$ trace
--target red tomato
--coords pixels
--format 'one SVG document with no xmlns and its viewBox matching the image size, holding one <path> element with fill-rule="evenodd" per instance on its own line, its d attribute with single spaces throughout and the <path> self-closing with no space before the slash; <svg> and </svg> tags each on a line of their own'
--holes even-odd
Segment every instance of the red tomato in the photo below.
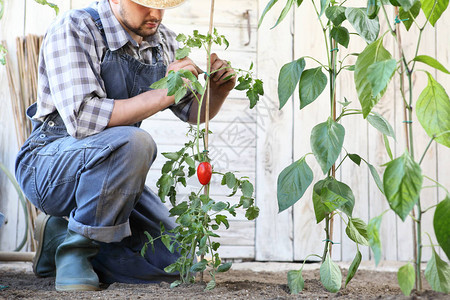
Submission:
<svg viewBox="0 0 450 300">
<path fill-rule="evenodd" d="M 197 176 L 199 180 L 199 182 L 203 185 L 207 185 L 210 181 L 212 173 L 212 167 L 210 163 L 208 162 L 203 162 L 201 163 L 200 163 L 197 169 Z"/>
</svg>

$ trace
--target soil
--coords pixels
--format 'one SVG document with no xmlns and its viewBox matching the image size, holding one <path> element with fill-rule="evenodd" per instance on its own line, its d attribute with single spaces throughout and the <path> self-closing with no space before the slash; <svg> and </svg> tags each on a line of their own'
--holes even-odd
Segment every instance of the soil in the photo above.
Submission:
<svg viewBox="0 0 450 300">
<path fill-rule="evenodd" d="M 346 288 L 342 288 L 338 293 L 330 293 L 323 288 L 320 282 L 318 270 L 304 270 L 305 288 L 299 295 L 290 295 L 287 283 L 287 271 L 275 272 L 261 272 L 246 270 L 231 270 L 225 273 L 221 273 L 216 276 L 217 282 L 216 288 L 211 291 L 204 291 L 205 283 L 199 283 L 180 286 L 173 289 L 165 282 L 157 284 L 142 284 L 136 285 L 117 283 L 104 287 L 103 291 L 93 292 L 55 292 L 54 278 L 36 278 L 30 269 L 10 268 L 1 268 L 0 273 L 0 299 L 71 299 L 75 300 L 80 299 L 213 299 L 217 300 L 222 299 L 450 299 L 450 295 L 429 291 L 429 286 L 425 285 L 425 291 L 418 293 L 414 292 L 408 297 L 404 297 L 398 286 L 395 272 L 384 272 L 369 270 L 359 270 L 354 278 Z M 344 280 L 348 270 L 342 270 Z"/>
</svg>

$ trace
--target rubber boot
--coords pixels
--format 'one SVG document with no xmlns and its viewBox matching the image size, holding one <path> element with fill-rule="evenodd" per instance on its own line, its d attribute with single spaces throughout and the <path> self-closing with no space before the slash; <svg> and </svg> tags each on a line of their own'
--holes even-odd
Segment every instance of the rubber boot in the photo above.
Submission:
<svg viewBox="0 0 450 300">
<path fill-rule="evenodd" d="M 99 279 L 92 266 L 91 259 L 98 253 L 99 249 L 98 243 L 75 232 L 68 229 L 65 240 L 63 242 L 57 249 L 55 258 L 56 262 L 56 277 L 55 286 L 57 291 L 87 291 L 100 290 L 99 283 Z"/>
<path fill-rule="evenodd" d="M 68 221 L 64 218 L 51 216 L 41 213 L 36 220 L 36 224 L 34 236 L 37 242 L 37 246 L 36 253 L 33 259 L 33 271 L 37 277 L 54 277 L 56 274 L 55 257 L 56 249 L 65 239 L 67 232 Z"/>
</svg>

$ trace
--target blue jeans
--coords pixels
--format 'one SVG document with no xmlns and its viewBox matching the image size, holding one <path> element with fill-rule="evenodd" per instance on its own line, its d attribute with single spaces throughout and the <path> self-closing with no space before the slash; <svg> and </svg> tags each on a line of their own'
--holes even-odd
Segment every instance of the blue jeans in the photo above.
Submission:
<svg viewBox="0 0 450 300">
<path fill-rule="evenodd" d="M 178 253 L 170 253 L 158 239 L 155 254 L 150 247 L 144 259 L 140 254 L 140 250 L 147 240 L 144 231 L 148 232 L 154 237 L 160 236 L 160 223 L 164 224 L 165 228 L 171 229 L 176 225 L 162 202 L 145 184 L 145 179 L 151 165 L 156 158 L 157 147 L 149 133 L 132 125 L 109 128 L 100 133 L 81 139 L 76 139 L 67 134 L 60 117 L 56 115 L 47 119 L 44 123 L 34 122 L 34 129 L 30 137 L 19 152 L 16 164 L 16 177 L 24 193 L 33 204 L 45 213 L 54 216 L 69 216 L 68 228 L 101 244 L 100 253 L 93 259 L 93 264 L 102 282 L 109 283 L 117 281 L 134 283 L 158 281 L 158 277 L 165 276 L 164 267 L 174 262 L 178 257 Z"/>
</svg>

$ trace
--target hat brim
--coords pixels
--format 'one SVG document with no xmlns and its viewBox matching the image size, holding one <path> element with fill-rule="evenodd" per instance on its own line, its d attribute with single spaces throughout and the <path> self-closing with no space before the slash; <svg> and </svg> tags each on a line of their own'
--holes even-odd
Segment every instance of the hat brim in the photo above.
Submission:
<svg viewBox="0 0 450 300">
<path fill-rule="evenodd" d="M 174 8 L 183 4 L 187 0 L 131 0 L 134 2 L 140 5 L 151 8 L 158 9 L 165 9 Z"/>
</svg>

